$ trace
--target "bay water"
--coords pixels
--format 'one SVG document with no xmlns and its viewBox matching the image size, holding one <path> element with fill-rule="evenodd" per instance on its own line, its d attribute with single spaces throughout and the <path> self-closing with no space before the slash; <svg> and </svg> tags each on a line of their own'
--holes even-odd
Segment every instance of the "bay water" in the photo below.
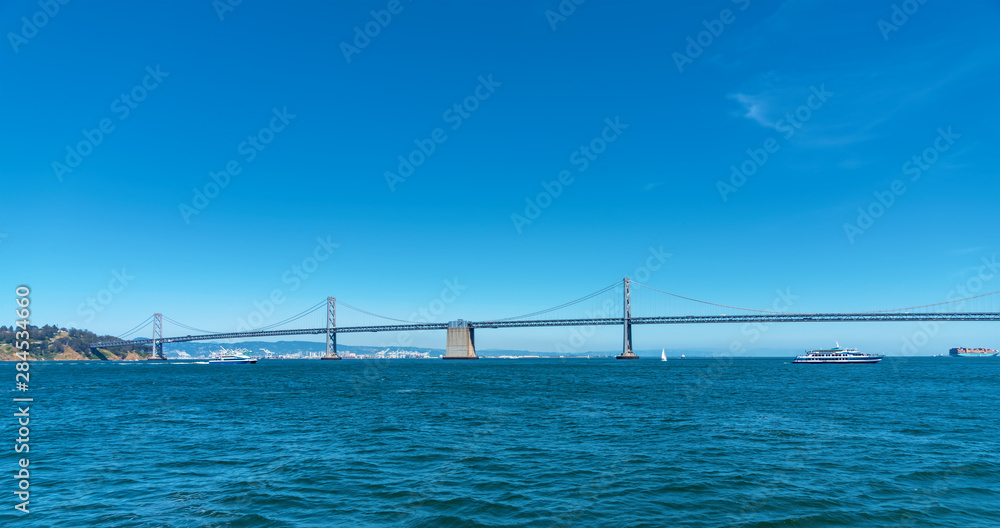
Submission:
<svg viewBox="0 0 1000 528">
<path fill-rule="evenodd" d="M 30 514 L 16 512 L 15 404 L 2 422 L 7 447 L 1 526 L 80 527 L 547 527 L 727 527 L 928 526 L 1000 527 L 1000 455 L 998 451 L 1000 358 L 888 358 L 876 365 L 792 365 L 789 358 L 721 358 L 621 361 L 611 359 L 351 360 L 263 360 L 254 365 L 214 365 L 201 362 L 32 362 Z"/>
</svg>

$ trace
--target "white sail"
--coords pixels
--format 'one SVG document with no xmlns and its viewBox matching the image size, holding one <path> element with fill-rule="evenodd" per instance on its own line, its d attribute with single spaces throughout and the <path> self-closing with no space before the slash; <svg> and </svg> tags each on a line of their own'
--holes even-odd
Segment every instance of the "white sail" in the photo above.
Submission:
<svg viewBox="0 0 1000 528">
<path fill-rule="evenodd" d="M 661 352 L 661 361 L 667 361 L 667 358 L 665 354 L 665 349 L 662 349 Z"/>
</svg>

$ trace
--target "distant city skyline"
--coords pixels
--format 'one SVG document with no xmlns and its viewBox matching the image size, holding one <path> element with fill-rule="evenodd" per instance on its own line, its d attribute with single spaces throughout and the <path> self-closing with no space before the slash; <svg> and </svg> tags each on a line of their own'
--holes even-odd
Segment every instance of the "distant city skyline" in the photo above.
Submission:
<svg viewBox="0 0 1000 528">
<path fill-rule="evenodd" d="M 659 289 L 726 305 L 808 312 L 863 311 L 933 303 L 1000 290 L 994 215 L 1000 183 L 996 156 L 1000 43 L 991 37 L 1000 19 L 1000 3 L 983 0 L 956 3 L 844 2 L 716 0 L 694 3 L 630 2 L 427 3 L 400 1 L 268 3 L 190 2 L 62 5 L 47 14 L 36 0 L 10 0 L 0 5 L 6 44 L 0 50 L 0 108 L 5 118 L 0 151 L 7 204 L 0 216 L 0 288 L 32 287 L 32 323 L 74 326 L 103 334 L 120 335 L 156 312 L 199 329 L 228 331 L 277 323 L 331 297 L 368 311 L 404 320 L 493 320 L 557 306 L 627 277 Z M 893 355 L 934 355 L 956 346 L 1000 347 L 994 327 L 983 323 L 792 324 L 635 326 L 632 335 L 636 350 L 687 348 L 750 355 L 841 344 Z M 581 342 L 571 328 L 482 330 L 475 334 L 478 348 L 544 351 L 620 349 L 621 327 L 598 327 Z M 342 345 L 444 347 L 444 332 L 340 335 Z M 194 333 L 168 323 L 165 335 Z M 322 326 L 323 310 L 302 322 Z"/>
</svg>

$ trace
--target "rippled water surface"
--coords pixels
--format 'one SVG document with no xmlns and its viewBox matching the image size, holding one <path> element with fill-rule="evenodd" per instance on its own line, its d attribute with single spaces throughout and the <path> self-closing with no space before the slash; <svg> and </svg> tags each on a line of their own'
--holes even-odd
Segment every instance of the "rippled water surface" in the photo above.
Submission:
<svg viewBox="0 0 1000 528">
<path fill-rule="evenodd" d="M 588 360 L 522 360 L 262 361 L 255 365 L 81 362 L 32 364 L 32 513 L 13 516 L 12 478 L 7 480 L 1 526 L 134 527 L 368 527 L 749 526 L 756 527 L 897 526 L 1000 527 L 1000 458 L 998 452 L 1000 359 L 890 358 L 877 365 L 792 365 L 786 359 Z M 2 424 L 8 447 L 4 473 L 14 474 L 12 410 Z"/>
</svg>

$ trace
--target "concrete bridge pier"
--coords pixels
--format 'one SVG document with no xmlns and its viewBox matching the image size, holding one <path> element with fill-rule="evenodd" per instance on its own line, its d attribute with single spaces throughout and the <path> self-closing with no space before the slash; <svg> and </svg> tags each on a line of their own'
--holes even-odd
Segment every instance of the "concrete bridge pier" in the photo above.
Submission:
<svg viewBox="0 0 1000 528">
<path fill-rule="evenodd" d="M 475 352 L 474 335 L 474 328 L 469 327 L 468 322 L 461 320 L 448 322 L 447 333 L 447 343 L 445 356 L 442 358 L 448 360 L 472 360 L 479 359 Z"/>
</svg>

